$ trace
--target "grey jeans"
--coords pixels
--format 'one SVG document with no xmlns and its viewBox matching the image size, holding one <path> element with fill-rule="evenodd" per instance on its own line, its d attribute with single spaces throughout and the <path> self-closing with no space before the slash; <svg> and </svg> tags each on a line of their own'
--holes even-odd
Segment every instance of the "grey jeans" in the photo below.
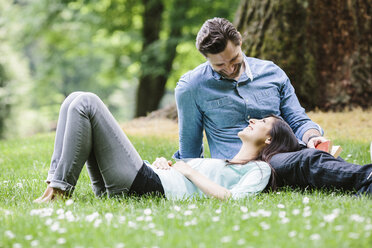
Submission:
<svg viewBox="0 0 372 248">
<path fill-rule="evenodd" d="M 88 172 L 91 180 L 94 193 L 98 196 L 107 193 L 109 196 L 128 192 L 139 170 L 143 164 L 143 161 L 112 115 L 99 97 L 92 93 L 78 92 L 74 92 L 67 97 L 61 106 L 56 133 L 55 144 L 47 180 L 51 187 L 60 189 L 67 192 L 72 193 L 76 184 L 84 164 L 87 163 Z"/>
</svg>

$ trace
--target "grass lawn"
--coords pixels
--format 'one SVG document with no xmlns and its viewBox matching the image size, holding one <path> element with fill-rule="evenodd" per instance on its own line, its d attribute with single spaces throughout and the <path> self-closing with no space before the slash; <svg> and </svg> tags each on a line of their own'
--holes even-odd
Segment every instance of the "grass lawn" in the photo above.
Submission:
<svg viewBox="0 0 372 248">
<path fill-rule="evenodd" d="M 42 194 L 46 186 L 43 182 L 46 177 L 53 146 L 54 133 L 38 135 L 28 138 L 4 141 L 0 141 L 0 247 L 372 247 L 372 202 L 371 198 L 353 196 L 345 193 L 334 191 L 309 190 L 302 192 L 298 190 L 283 189 L 276 193 L 262 194 L 245 200 L 223 202 L 212 199 L 198 199 L 190 201 L 170 201 L 158 198 L 149 198 L 97 199 L 91 190 L 87 171 L 84 169 L 74 194 L 70 200 L 41 205 L 33 204 L 33 200 Z M 177 129 L 173 124 L 158 122 L 152 125 L 147 122 L 142 125 L 138 123 L 126 125 L 131 140 L 143 158 L 151 161 L 158 156 L 170 157 L 177 148 Z M 342 156 L 351 162 L 361 164 L 370 163 L 368 129 L 356 131 L 355 136 L 343 136 L 344 134 L 331 133 L 335 144 L 341 145 L 344 149 Z M 312 118 L 321 118 L 321 114 Z M 369 122 L 362 125 L 368 127 Z M 330 114 L 326 118 L 333 118 Z"/>
</svg>

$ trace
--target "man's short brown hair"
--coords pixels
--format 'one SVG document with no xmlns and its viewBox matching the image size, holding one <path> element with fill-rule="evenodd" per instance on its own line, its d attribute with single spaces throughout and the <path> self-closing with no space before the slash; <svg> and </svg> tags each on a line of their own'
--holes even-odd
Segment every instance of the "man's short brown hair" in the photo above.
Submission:
<svg viewBox="0 0 372 248">
<path fill-rule="evenodd" d="M 233 25 L 227 19 L 221 18 L 215 17 L 215 18 L 207 20 L 203 25 L 197 35 L 196 40 L 196 46 L 199 51 L 206 57 L 208 53 L 211 54 L 216 54 L 224 51 L 229 40 L 233 42 L 236 46 L 240 44 L 241 39 L 241 35 Z"/>
</svg>

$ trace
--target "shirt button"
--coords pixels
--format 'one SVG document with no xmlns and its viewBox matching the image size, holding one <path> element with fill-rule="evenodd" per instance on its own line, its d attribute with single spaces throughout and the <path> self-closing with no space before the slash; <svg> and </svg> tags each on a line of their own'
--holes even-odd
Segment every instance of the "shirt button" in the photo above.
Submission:
<svg viewBox="0 0 372 248">
<path fill-rule="evenodd" d="M 250 119 L 250 115 L 249 116 L 248 114 L 247 119 Z"/>
<path fill-rule="evenodd" d="M 247 99 L 244 101 L 247 103 L 250 101 Z"/>
</svg>

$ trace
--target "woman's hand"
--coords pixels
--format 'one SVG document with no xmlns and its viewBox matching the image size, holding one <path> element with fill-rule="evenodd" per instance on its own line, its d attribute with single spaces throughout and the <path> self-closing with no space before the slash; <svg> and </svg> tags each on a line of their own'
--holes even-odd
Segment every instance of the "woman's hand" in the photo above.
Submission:
<svg viewBox="0 0 372 248">
<path fill-rule="evenodd" d="M 193 171 L 193 169 L 186 163 L 182 161 L 178 161 L 180 162 L 176 162 L 172 167 L 178 171 L 186 177 L 189 177 Z"/>
<path fill-rule="evenodd" d="M 161 158 L 156 158 L 156 159 L 153 163 L 152 165 L 156 168 L 159 169 L 169 170 L 171 165 L 172 165 L 172 161 L 168 160 L 168 161 L 163 157 L 159 157 Z"/>
</svg>

